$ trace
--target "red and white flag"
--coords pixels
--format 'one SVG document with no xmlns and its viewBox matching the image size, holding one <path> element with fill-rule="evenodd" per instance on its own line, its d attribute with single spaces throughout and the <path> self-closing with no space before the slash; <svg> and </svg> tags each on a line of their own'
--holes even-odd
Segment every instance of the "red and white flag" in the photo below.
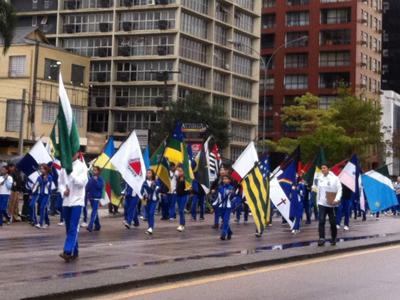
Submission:
<svg viewBox="0 0 400 300">
<path fill-rule="evenodd" d="M 242 153 L 233 165 L 232 168 L 233 170 L 232 175 L 233 179 L 239 182 L 240 181 L 252 170 L 255 165 L 259 161 L 257 152 L 255 147 L 254 142 L 251 142 Z"/>
</svg>

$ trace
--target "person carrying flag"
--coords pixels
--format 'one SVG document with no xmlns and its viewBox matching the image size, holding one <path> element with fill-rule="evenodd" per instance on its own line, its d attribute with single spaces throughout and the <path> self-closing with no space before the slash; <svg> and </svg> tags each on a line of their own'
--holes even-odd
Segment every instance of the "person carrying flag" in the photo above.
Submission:
<svg viewBox="0 0 400 300">
<path fill-rule="evenodd" d="M 93 173 L 86 186 L 86 196 L 92 208 L 92 213 L 91 211 L 90 220 L 87 229 L 89 232 L 93 232 L 93 225 L 95 231 L 100 231 L 101 227 L 98 213 L 99 203 L 101 199 L 103 194 L 104 184 L 104 179 L 100 176 L 101 170 L 99 166 L 93 166 L 92 173 Z"/>
<path fill-rule="evenodd" d="M 130 230 L 133 221 L 134 228 L 139 226 L 138 210 L 139 197 L 133 190 L 130 186 L 130 185 L 126 183 L 125 188 L 123 192 L 124 196 L 124 219 L 123 223 L 126 228 Z"/>
<path fill-rule="evenodd" d="M 159 201 L 160 184 L 156 178 L 155 174 L 153 170 L 149 169 L 146 173 L 146 179 L 141 188 L 141 193 L 146 204 L 145 206 L 148 223 L 148 228 L 145 234 L 153 234 L 155 223 L 155 213 L 157 205 Z"/>
<path fill-rule="evenodd" d="M 321 164 L 321 173 L 315 178 L 314 183 L 314 189 L 317 190 L 317 200 L 319 212 L 319 237 L 318 246 L 324 246 L 325 242 L 325 228 L 326 216 L 328 216 L 331 230 L 331 245 L 336 245 L 337 230 L 336 225 L 335 212 L 335 208 L 340 202 L 342 195 L 342 186 L 338 177 L 331 172 L 326 164 Z"/>
</svg>

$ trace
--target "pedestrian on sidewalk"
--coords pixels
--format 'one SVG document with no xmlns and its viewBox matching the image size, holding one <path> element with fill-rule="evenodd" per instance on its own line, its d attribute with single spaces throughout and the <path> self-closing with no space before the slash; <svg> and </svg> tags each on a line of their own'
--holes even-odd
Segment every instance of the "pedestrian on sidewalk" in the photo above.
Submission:
<svg viewBox="0 0 400 300">
<path fill-rule="evenodd" d="M 138 209 L 139 197 L 133 190 L 129 185 L 130 184 L 126 183 L 125 188 L 123 192 L 124 196 L 124 219 L 123 223 L 126 228 L 130 229 L 132 225 L 132 221 L 134 227 L 138 227 L 139 225 Z"/>
<path fill-rule="evenodd" d="M 180 165 L 176 170 L 177 177 L 176 184 L 176 201 L 178 205 L 179 217 L 179 226 L 177 227 L 177 231 L 182 232 L 185 230 L 185 208 L 187 203 L 189 191 L 186 187 L 186 181 L 184 172 L 182 167 Z"/>
<path fill-rule="evenodd" d="M 86 229 L 90 232 L 94 231 L 100 231 L 101 227 L 98 211 L 100 201 L 103 195 L 104 181 L 102 177 L 100 176 L 101 170 L 98 166 L 92 166 L 92 175 L 88 182 L 86 186 L 86 196 L 90 204 L 92 209 L 89 223 Z"/>
<path fill-rule="evenodd" d="M 325 230 L 326 216 L 328 216 L 331 230 L 331 245 L 336 245 L 337 230 L 336 226 L 335 209 L 336 206 L 339 205 L 342 194 L 342 186 L 338 177 L 331 172 L 326 164 L 322 164 L 321 167 L 321 174 L 317 176 L 314 182 L 314 189 L 317 190 L 317 200 L 319 212 L 319 237 L 318 246 L 323 246 L 325 243 Z"/>
<path fill-rule="evenodd" d="M 13 178 L 13 185 L 11 191 L 11 193 L 9 203 L 9 215 L 11 218 L 11 222 L 17 222 L 21 221 L 19 210 L 19 202 L 21 194 L 23 190 L 23 184 L 22 177 L 20 173 L 17 169 L 15 165 L 16 164 L 8 164 L 9 175 Z"/>
<path fill-rule="evenodd" d="M 226 239 L 230 240 L 233 233 L 230 227 L 230 217 L 232 210 L 232 202 L 235 196 L 235 189 L 231 182 L 231 178 L 227 174 L 222 177 L 222 183 L 219 185 L 218 190 L 217 206 L 219 207 L 219 211 L 222 218 L 222 224 L 220 240 L 224 240 Z"/>
<path fill-rule="evenodd" d="M 9 216 L 7 212 L 8 204 L 10 196 L 13 183 L 13 179 L 12 178 L 8 173 L 8 169 L 6 165 L 4 165 L 0 167 L 0 228 L 3 224 L 3 218 L 5 218 L 9 223 L 11 218 L 10 216 Z"/>
<path fill-rule="evenodd" d="M 33 213 L 32 217 L 36 227 L 39 229 L 47 228 L 50 224 L 48 212 L 48 206 L 52 190 L 53 182 L 52 176 L 50 174 L 50 170 L 49 166 L 45 164 L 41 164 L 39 167 L 40 175 L 37 180 L 34 186 L 33 191 L 35 199 L 32 203 L 31 210 Z M 37 221 L 35 208 L 36 202 L 39 206 L 40 218 L 38 223 Z"/>
<path fill-rule="evenodd" d="M 155 223 L 155 213 L 157 205 L 159 201 L 160 195 L 160 185 L 158 181 L 153 170 L 149 169 L 146 173 L 146 179 L 142 186 L 141 191 L 142 196 L 143 200 L 146 204 L 145 206 L 148 223 L 148 229 L 146 230 L 146 234 L 153 234 Z"/>
<path fill-rule="evenodd" d="M 61 170 L 59 178 L 59 189 L 63 197 L 63 204 L 64 216 L 66 231 L 66 237 L 63 251 L 60 255 L 67 263 L 77 258 L 79 254 L 78 238 L 79 234 L 79 224 L 80 218 L 84 204 L 85 192 L 85 188 L 88 181 L 87 172 L 87 168 L 84 162 L 79 159 L 79 152 L 73 156 L 73 171 L 68 175 L 65 169 Z"/>
</svg>

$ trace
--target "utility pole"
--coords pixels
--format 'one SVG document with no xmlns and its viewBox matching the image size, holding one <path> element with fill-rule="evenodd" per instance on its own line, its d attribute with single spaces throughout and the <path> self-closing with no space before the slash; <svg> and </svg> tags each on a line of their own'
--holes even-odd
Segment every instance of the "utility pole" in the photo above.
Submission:
<svg viewBox="0 0 400 300">
<path fill-rule="evenodd" d="M 39 47 L 39 43 L 40 42 L 36 41 L 35 48 L 34 67 L 32 91 L 32 99 L 30 115 L 31 130 L 32 134 L 32 139 L 34 140 L 36 139 L 35 120 L 35 113 L 37 93 L 37 77 L 38 67 Z"/>
<path fill-rule="evenodd" d="M 25 107 L 26 93 L 26 89 L 23 89 L 22 93 L 21 110 L 20 116 L 21 116 L 20 122 L 19 135 L 18 150 L 18 154 L 21 155 L 23 154 L 23 149 L 24 139 L 23 135 L 24 129 L 24 121 Z"/>
</svg>

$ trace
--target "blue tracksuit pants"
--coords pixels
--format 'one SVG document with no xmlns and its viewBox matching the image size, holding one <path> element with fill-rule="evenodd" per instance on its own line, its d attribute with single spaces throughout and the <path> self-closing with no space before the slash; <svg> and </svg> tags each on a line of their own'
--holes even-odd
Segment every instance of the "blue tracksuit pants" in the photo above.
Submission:
<svg viewBox="0 0 400 300">
<path fill-rule="evenodd" d="M 138 207 L 139 197 L 135 196 L 135 197 L 130 196 L 125 198 L 124 207 L 125 220 L 130 226 L 134 221 L 135 226 L 139 226 L 138 211 Z"/>
<path fill-rule="evenodd" d="M 169 218 L 177 219 L 176 218 L 176 207 L 177 195 L 175 194 L 168 194 L 169 208 Z"/>
<path fill-rule="evenodd" d="M 72 207 L 63 206 L 65 222 L 66 233 L 66 237 L 64 245 L 64 253 L 68 255 L 78 256 L 79 252 L 78 239 L 79 231 L 79 227 L 80 217 L 82 213 L 82 206 L 70 206 Z"/>
<path fill-rule="evenodd" d="M 101 227 L 99 219 L 98 211 L 100 199 L 90 199 L 91 208 L 92 208 L 90 219 L 88 226 L 88 230 L 91 231 L 93 230 L 93 225 L 95 229 L 96 230 L 100 230 Z"/>
<path fill-rule="evenodd" d="M 7 211 L 9 199 L 10 195 L 3 194 L 1 195 L 0 196 L 0 226 L 4 225 L 3 224 L 3 217 L 5 217 L 6 219 L 10 219 L 9 218 Z"/>
<path fill-rule="evenodd" d="M 153 228 L 154 230 L 155 222 L 155 213 L 158 201 L 147 201 L 146 208 L 146 212 L 148 223 L 149 228 Z"/>
<path fill-rule="evenodd" d="M 180 196 L 176 195 L 176 200 L 178 204 L 179 218 L 179 224 L 183 226 L 185 226 L 185 213 L 184 211 L 186 206 L 187 200 L 188 199 L 187 195 Z"/>
<path fill-rule="evenodd" d="M 351 209 L 351 199 L 346 199 L 342 200 L 338 208 L 337 207 L 336 221 L 336 225 L 340 225 L 341 223 L 342 218 L 344 217 L 344 224 L 345 226 L 349 226 L 349 222 Z"/>
<path fill-rule="evenodd" d="M 200 219 L 204 219 L 205 203 L 205 196 L 203 195 L 196 195 L 196 194 L 192 196 L 191 214 L 193 219 L 196 220 L 197 218 L 197 206 L 199 206 L 200 218 Z"/>
<path fill-rule="evenodd" d="M 220 208 L 221 218 L 222 216 L 222 221 L 221 236 L 225 237 L 228 235 L 232 235 L 232 232 L 230 226 L 230 222 L 231 208 Z"/>
<path fill-rule="evenodd" d="M 39 223 L 42 227 L 45 222 L 47 225 L 51 225 L 50 224 L 48 213 L 48 206 L 50 195 L 40 195 L 39 194 L 38 199 L 40 214 L 40 219 Z"/>
<path fill-rule="evenodd" d="M 163 220 L 167 220 L 169 217 L 169 206 L 168 195 L 165 195 L 165 194 L 161 196 L 161 200 L 160 204 L 161 208 L 161 215 Z"/>
</svg>

